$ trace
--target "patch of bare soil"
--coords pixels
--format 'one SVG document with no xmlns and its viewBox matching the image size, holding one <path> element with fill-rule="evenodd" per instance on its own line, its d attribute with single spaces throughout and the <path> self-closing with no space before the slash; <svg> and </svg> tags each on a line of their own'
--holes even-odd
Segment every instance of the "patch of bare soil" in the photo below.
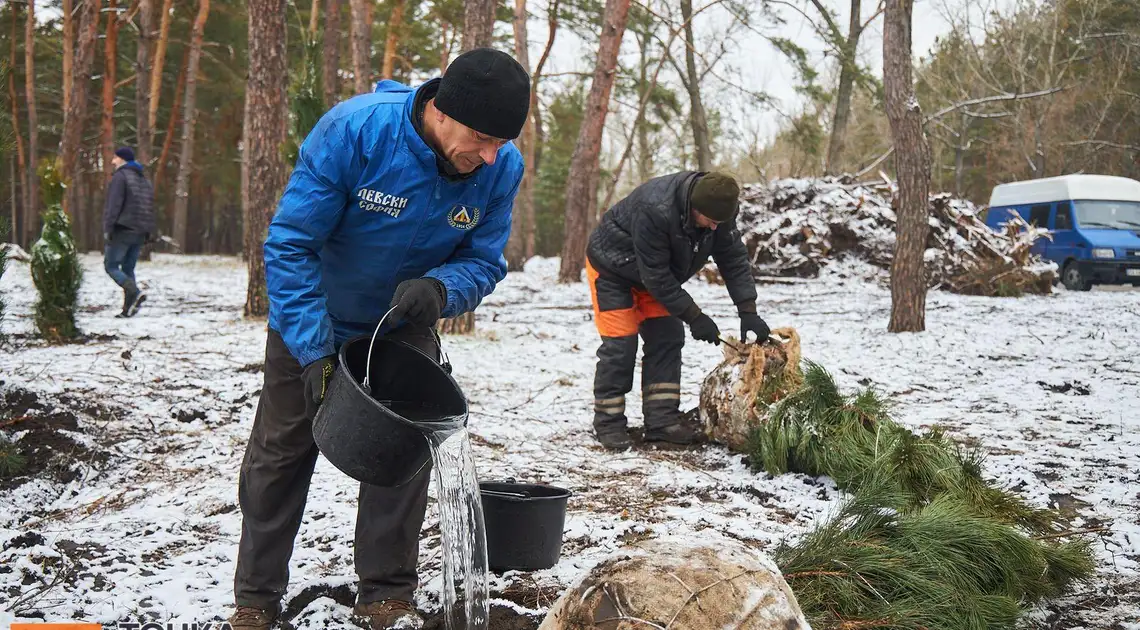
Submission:
<svg viewBox="0 0 1140 630">
<path fill-rule="evenodd" d="M 13 489 L 33 479 L 45 478 L 63 484 L 72 482 L 80 475 L 80 463 L 97 467 L 103 465 L 108 459 L 107 453 L 78 443 L 69 433 L 81 432 L 78 422 L 79 415 L 99 418 L 110 412 L 96 404 L 84 402 L 74 397 L 62 397 L 57 400 L 44 400 L 33 392 L 18 388 L 7 388 L 0 397 L 0 436 L 14 443 L 25 463 L 17 474 L 0 477 L 0 491 Z"/>
</svg>

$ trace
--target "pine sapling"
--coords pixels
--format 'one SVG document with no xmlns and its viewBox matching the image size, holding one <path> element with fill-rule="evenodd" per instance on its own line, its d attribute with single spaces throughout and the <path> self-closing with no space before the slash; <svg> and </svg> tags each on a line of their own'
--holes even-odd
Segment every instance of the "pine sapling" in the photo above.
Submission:
<svg viewBox="0 0 1140 630">
<path fill-rule="evenodd" d="M 295 72 L 289 89 L 290 105 L 289 112 L 290 124 L 287 141 L 284 146 L 284 158 L 286 163 L 291 165 L 296 162 L 301 144 L 316 125 L 326 110 L 322 85 L 321 64 L 321 40 L 309 34 L 303 43 L 303 54 L 299 70 Z"/>
<path fill-rule="evenodd" d="M 18 475 L 22 473 L 26 465 L 26 459 L 19 449 L 18 445 L 10 440 L 5 435 L 0 435 L 0 478 L 6 478 Z"/>
<path fill-rule="evenodd" d="M 63 186 L 58 176 L 58 170 L 52 162 L 46 162 L 40 167 L 41 185 L 45 199 L 54 201 L 43 216 L 44 225 L 40 239 L 33 245 L 31 253 L 31 274 L 38 293 L 34 316 L 36 325 L 42 336 L 53 343 L 60 343 L 77 337 L 79 333 L 75 320 L 79 290 L 82 279 L 82 270 L 68 217 L 63 211 L 59 201 L 62 197 Z"/>
</svg>

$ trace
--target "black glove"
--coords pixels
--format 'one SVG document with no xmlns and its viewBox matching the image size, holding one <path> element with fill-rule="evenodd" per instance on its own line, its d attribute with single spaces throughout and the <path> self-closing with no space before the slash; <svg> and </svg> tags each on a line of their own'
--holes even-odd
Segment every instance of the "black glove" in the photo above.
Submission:
<svg viewBox="0 0 1140 630">
<path fill-rule="evenodd" d="M 305 391 L 308 398 L 317 406 L 322 403 L 336 368 L 335 355 L 328 355 L 309 364 L 303 371 L 302 378 L 305 384 Z"/>
<path fill-rule="evenodd" d="M 769 327 L 761 317 L 754 313 L 740 313 L 741 327 L 741 340 L 747 343 L 748 339 L 747 333 L 752 332 L 756 334 L 756 343 L 764 343 L 768 338 L 771 332 Z"/>
<path fill-rule="evenodd" d="M 719 337 L 720 335 L 718 327 L 712 319 L 707 315 L 702 313 L 690 323 L 691 336 L 695 339 L 719 345 L 720 341 Z"/>
<path fill-rule="evenodd" d="M 416 326 L 433 327 L 440 318 L 441 312 L 446 302 L 446 289 L 441 282 L 433 278 L 420 278 L 403 281 L 398 285 L 391 302 L 390 306 L 395 308 L 390 316 L 394 322 L 405 321 Z"/>
</svg>

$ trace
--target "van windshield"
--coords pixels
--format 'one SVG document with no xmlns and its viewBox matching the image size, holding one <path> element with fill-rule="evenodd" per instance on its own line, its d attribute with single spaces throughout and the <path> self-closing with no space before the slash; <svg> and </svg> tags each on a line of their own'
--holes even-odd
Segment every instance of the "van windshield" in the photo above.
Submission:
<svg viewBox="0 0 1140 630">
<path fill-rule="evenodd" d="M 1073 205 L 1076 218 L 1082 227 L 1091 228 L 1131 229 L 1140 228 L 1140 201 L 1131 201 L 1092 200 L 1088 201 L 1075 201 Z"/>
</svg>

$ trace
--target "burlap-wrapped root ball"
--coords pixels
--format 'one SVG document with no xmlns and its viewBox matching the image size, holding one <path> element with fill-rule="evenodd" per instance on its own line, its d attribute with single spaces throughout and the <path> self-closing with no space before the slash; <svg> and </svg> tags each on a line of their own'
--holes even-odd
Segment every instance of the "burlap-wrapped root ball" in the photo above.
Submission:
<svg viewBox="0 0 1140 630">
<path fill-rule="evenodd" d="M 772 331 L 773 340 L 767 343 L 743 345 L 739 342 L 724 346 L 724 359 L 703 381 L 700 392 L 700 412 L 709 438 L 736 451 L 746 452 L 751 432 L 766 419 L 768 407 L 799 387 L 802 383 L 800 338 L 794 328 L 780 328 Z"/>
<path fill-rule="evenodd" d="M 695 547 L 690 543 L 649 540 L 615 558 L 600 563 L 576 586 L 570 589 L 555 603 L 539 630 L 644 630 L 655 627 L 672 630 L 705 630 L 727 628 L 742 630 L 810 630 L 792 593 L 775 564 L 765 556 L 728 539 L 708 546 Z"/>
</svg>

